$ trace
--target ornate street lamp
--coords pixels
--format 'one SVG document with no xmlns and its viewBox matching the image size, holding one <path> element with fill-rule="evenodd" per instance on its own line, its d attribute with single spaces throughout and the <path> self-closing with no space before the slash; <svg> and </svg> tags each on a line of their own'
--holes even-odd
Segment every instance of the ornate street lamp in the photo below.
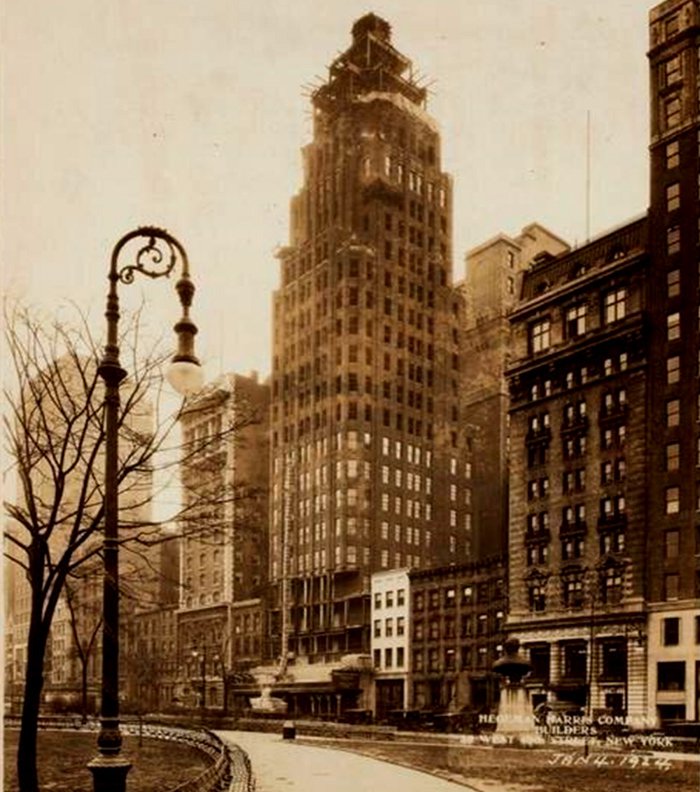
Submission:
<svg viewBox="0 0 700 792">
<path fill-rule="evenodd" d="M 184 395 L 198 391 L 204 382 L 201 367 L 194 353 L 194 337 L 198 330 L 188 315 L 195 289 L 190 279 L 187 255 L 179 242 L 166 231 L 153 227 L 143 227 L 128 233 L 119 240 L 113 249 L 108 277 L 109 285 L 105 315 L 107 320 L 107 340 L 98 371 L 105 384 L 105 487 L 103 557 L 104 561 L 102 671 L 101 690 L 101 726 L 97 741 L 99 755 L 87 765 L 92 772 L 95 792 L 124 792 L 130 763 L 120 755 L 122 740 L 119 724 L 119 581 L 118 572 L 118 471 L 119 387 L 127 372 L 120 366 L 118 339 L 119 303 L 117 289 L 118 283 L 131 284 L 138 272 L 152 279 L 170 276 L 177 265 L 181 268 L 180 278 L 175 285 L 183 310 L 182 318 L 173 326 L 178 338 L 177 350 L 166 377 L 174 389 Z M 129 264 L 123 261 L 129 250 L 135 253 Z"/>
</svg>

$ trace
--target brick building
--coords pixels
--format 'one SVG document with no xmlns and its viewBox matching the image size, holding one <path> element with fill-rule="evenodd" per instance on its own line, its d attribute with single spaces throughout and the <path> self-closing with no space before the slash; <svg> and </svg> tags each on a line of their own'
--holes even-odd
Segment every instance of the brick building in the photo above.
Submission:
<svg viewBox="0 0 700 792">
<path fill-rule="evenodd" d="M 178 613 L 178 649 L 181 678 L 179 697 L 184 703 L 223 706 L 223 675 L 237 662 L 233 617 L 235 603 L 257 597 L 264 591 L 267 565 L 268 428 L 267 419 L 269 388 L 254 376 L 228 374 L 220 376 L 187 402 L 181 418 L 183 445 L 181 472 L 183 492 L 183 516 L 180 526 L 180 599 Z"/>
<path fill-rule="evenodd" d="M 120 671 L 124 678 L 120 686 L 124 700 L 125 711 L 156 712 L 166 710 L 179 703 L 177 635 L 177 602 L 164 602 L 158 605 L 144 608 L 133 614 L 122 630 L 122 638 L 120 644 Z"/>
<path fill-rule="evenodd" d="M 652 712 L 661 719 L 700 720 L 700 475 L 700 394 L 698 387 L 700 368 L 699 302 L 700 182 L 700 3 L 671 0 L 653 8 L 650 15 L 651 139 L 651 195 L 649 215 L 649 242 L 651 258 L 649 289 L 649 350 L 650 414 L 647 428 L 649 445 L 647 549 L 650 658 L 648 695 Z"/>
<path fill-rule="evenodd" d="M 299 662 L 336 662 L 346 653 L 368 653 L 370 648 L 370 574 L 383 569 L 463 561 L 471 555 L 465 432 L 460 427 L 458 402 L 461 298 L 451 285 L 451 179 L 441 170 L 440 137 L 435 122 L 426 111 L 426 91 L 411 78 L 410 61 L 392 46 L 389 24 L 370 13 L 353 24 L 351 46 L 330 64 L 327 79 L 312 92 L 313 140 L 303 149 L 304 183 L 292 202 L 290 244 L 279 252 L 281 284 L 275 293 L 271 422 L 273 488 L 271 502 L 270 575 L 278 590 L 276 629 Z M 289 608 L 290 620 L 280 617 Z"/>
<path fill-rule="evenodd" d="M 506 563 L 503 556 L 476 562 L 409 572 L 410 588 L 411 657 L 409 701 L 412 708 L 457 711 L 464 708 L 474 710 L 491 709 L 498 702 L 498 679 L 491 669 L 494 661 L 500 656 L 503 641 L 507 598 Z"/>
</svg>

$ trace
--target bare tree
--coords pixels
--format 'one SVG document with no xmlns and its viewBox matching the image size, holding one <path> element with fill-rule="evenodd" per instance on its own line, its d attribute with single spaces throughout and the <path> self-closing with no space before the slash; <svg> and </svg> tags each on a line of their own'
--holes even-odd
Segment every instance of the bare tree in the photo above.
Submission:
<svg viewBox="0 0 700 792">
<path fill-rule="evenodd" d="M 64 588 L 64 598 L 69 616 L 68 620 L 73 640 L 72 655 L 78 662 L 80 669 L 81 714 L 82 723 L 87 723 L 88 707 L 89 668 L 98 643 L 99 632 L 103 622 L 100 601 L 93 596 L 96 588 L 88 583 L 94 581 L 100 582 L 97 569 L 94 568 L 74 579 L 67 579 Z"/>
<path fill-rule="evenodd" d="M 37 729 L 44 682 L 44 664 L 52 620 L 68 580 L 101 556 L 100 532 L 104 513 L 103 468 L 105 437 L 102 382 L 98 374 L 100 347 L 83 316 L 73 325 L 43 322 L 23 307 L 5 317 L 5 348 L 13 383 L 3 388 L 7 407 L 4 422 L 7 450 L 15 466 L 18 486 L 17 499 L 4 505 L 11 524 L 5 535 L 5 553 L 24 572 L 30 599 L 26 637 L 26 664 L 17 767 L 20 792 L 38 792 Z M 156 346 L 141 356 L 138 313 L 122 324 L 121 346 L 129 376 L 122 384 L 119 422 L 120 456 L 117 474 L 120 505 L 120 544 L 124 563 L 143 569 L 156 567 L 149 550 L 164 540 L 162 525 L 151 519 L 149 504 L 153 497 L 153 474 L 158 464 L 175 472 L 188 455 L 202 451 L 195 444 L 177 456 L 168 444 L 177 415 L 159 419 L 163 357 Z M 190 495 L 182 512 L 171 516 L 184 531 L 205 530 L 200 518 L 246 496 L 233 486 L 206 493 L 207 504 Z M 228 431 L 235 432 L 253 419 L 243 413 Z"/>
</svg>

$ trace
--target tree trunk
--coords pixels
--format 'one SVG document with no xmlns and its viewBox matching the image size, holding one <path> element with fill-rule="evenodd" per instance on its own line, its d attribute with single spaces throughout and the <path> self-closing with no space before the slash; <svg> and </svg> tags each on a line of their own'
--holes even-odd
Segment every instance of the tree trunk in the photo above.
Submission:
<svg viewBox="0 0 700 792">
<path fill-rule="evenodd" d="M 84 724 L 87 722 L 88 712 L 88 666 L 89 656 L 81 660 L 81 723 Z"/>
<path fill-rule="evenodd" d="M 31 624 L 27 646 L 27 661 L 21 723 L 17 759 L 17 778 L 20 792 L 39 792 L 37 765 L 37 744 L 38 722 L 44 680 L 43 675 L 43 668 L 46 645 L 46 635 L 40 625 Z"/>
</svg>

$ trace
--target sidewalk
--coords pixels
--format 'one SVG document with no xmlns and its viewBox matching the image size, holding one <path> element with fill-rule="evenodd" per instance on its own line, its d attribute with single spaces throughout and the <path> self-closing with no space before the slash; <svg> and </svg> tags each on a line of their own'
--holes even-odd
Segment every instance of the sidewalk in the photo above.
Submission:
<svg viewBox="0 0 700 792">
<path fill-rule="evenodd" d="M 282 740 L 281 735 L 251 732 L 229 731 L 220 731 L 218 736 L 240 747 L 249 755 L 257 784 L 256 792 L 339 792 L 373 792 L 395 790 L 403 792 L 456 792 L 470 788 L 434 776 L 347 752 L 300 744 L 293 740 Z"/>
</svg>

